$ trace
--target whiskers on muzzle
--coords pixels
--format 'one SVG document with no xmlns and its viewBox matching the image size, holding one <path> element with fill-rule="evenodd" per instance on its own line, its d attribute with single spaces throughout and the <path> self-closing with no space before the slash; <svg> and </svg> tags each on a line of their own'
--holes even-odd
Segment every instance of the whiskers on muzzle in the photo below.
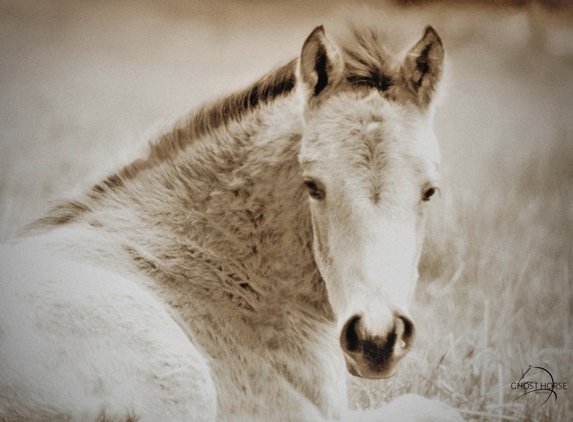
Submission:
<svg viewBox="0 0 573 422">
<path fill-rule="evenodd" d="M 346 322 L 341 331 L 340 343 L 344 353 L 348 371 L 353 375 L 365 378 L 386 378 L 392 375 L 398 361 L 409 352 L 412 346 L 415 334 L 414 324 L 409 317 L 394 312 L 393 319 L 385 332 L 376 333 L 370 332 L 364 323 L 364 318 L 360 315 L 355 315 Z"/>
</svg>

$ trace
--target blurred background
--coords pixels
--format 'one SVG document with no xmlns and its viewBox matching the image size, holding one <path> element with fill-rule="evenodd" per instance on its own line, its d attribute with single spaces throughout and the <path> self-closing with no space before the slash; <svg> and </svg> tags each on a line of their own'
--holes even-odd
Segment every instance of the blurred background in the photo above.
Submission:
<svg viewBox="0 0 573 422">
<path fill-rule="evenodd" d="M 7 240 L 24 224 L 46 212 L 51 201 L 76 191 L 130 160 L 143 139 L 208 99 L 227 93 L 252 82 L 275 66 L 296 57 L 309 31 L 321 23 L 327 27 L 334 14 L 348 13 L 366 3 L 383 22 L 400 23 L 417 40 L 426 24 L 433 24 L 444 40 L 449 58 L 445 92 L 436 116 L 436 129 L 442 145 L 444 183 L 441 200 L 433 202 L 414 313 L 418 321 L 418 346 L 406 359 L 399 374 L 390 380 L 370 381 L 349 378 L 351 405 L 360 408 L 375 407 L 398 395 L 411 392 L 443 400 L 462 411 L 467 420 L 573 420 L 573 285 L 573 6 L 569 0 L 401 1 L 211 1 L 34 1 L 0 0 L 0 239 Z M 533 394 L 517 399 L 522 392 L 511 388 L 530 365 L 547 367 L 557 382 L 571 382 L 570 390 L 557 391 L 558 398 L 541 405 L 546 396 Z"/>
</svg>

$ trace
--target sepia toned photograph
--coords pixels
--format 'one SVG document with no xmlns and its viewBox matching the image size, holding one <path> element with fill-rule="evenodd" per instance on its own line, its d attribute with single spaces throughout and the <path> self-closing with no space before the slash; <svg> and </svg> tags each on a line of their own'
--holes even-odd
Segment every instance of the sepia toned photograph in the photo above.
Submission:
<svg viewBox="0 0 573 422">
<path fill-rule="evenodd" d="M 153 422 L 158 421 L 476 422 L 497 421 L 573 421 L 573 4 L 568 0 L 210 0 L 0 0 L 0 422 L 35 421 Z"/>
</svg>

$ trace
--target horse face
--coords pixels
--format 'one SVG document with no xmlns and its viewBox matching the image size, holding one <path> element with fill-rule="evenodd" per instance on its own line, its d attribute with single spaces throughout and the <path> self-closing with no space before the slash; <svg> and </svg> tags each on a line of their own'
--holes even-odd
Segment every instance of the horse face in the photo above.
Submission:
<svg viewBox="0 0 573 422">
<path fill-rule="evenodd" d="M 441 66 L 443 51 L 437 34 L 430 29 L 413 49 L 393 76 L 393 80 L 401 80 L 391 96 L 377 89 L 352 86 L 345 77 L 344 58 L 337 46 L 327 39 L 321 28 L 316 28 L 304 45 L 299 66 L 299 89 L 305 97 L 305 126 L 299 159 L 303 170 L 304 184 L 308 191 L 314 238 L 313 244 L 315 260 L 325 281 L 331 305 L 337 318 L 341 344 L 349 371 L 354 375 L 370 378 L 380 378 L 392 375 L 396 364 L 412 346 L 415 329 L 406 309 L 418 276 L 417 268 L 422 246 L 426 205 L 438 187 L 439 150 L 432 127 L 429 100 L 436 81 L 426 79 L 439 77 L 439 72 L 431 66 Z M 438 64 L 434 60 L 437 56 L 427 53 L 438 48 Z M 415 52 L 425 51 L 426 57 L 420 59 Z"/>
</svg>

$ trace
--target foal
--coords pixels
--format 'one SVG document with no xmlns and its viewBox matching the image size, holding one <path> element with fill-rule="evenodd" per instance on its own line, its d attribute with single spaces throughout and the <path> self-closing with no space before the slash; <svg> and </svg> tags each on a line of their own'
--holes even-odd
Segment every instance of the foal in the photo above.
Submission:
<svg viewBox="0 0 573 422">
<path fill-rule="evenodd" d="M 416 396 L 406 396 L 381 409 L 366 414 L 347 411 L 345 373 L 367 378 L 386 378 L 395 371 L 397 362 L 412 348 L 416 330 L 406 308 L 415 285 L 423 235 L 426 205 L 439 186 L 439 153 L 432 127 L 432 100 L 443 70 L 444 49 L 436 30 L 427 26 L 421 39 L 400 57 L 381 30 L 355 27 L 334 41 L 318 26 L 305 41 L 299 58 L 277 69 L 244 90 L 206 105 L 152 144 L 149 155 L 112 174 L 83 195 L 60 205 L 29 227 L 25 237 L 2 249 L 0 315 L 0 420 L 89 420 L 192 421 L 461 420 L 456 412 L 439 403 Z"/>
</svg>

